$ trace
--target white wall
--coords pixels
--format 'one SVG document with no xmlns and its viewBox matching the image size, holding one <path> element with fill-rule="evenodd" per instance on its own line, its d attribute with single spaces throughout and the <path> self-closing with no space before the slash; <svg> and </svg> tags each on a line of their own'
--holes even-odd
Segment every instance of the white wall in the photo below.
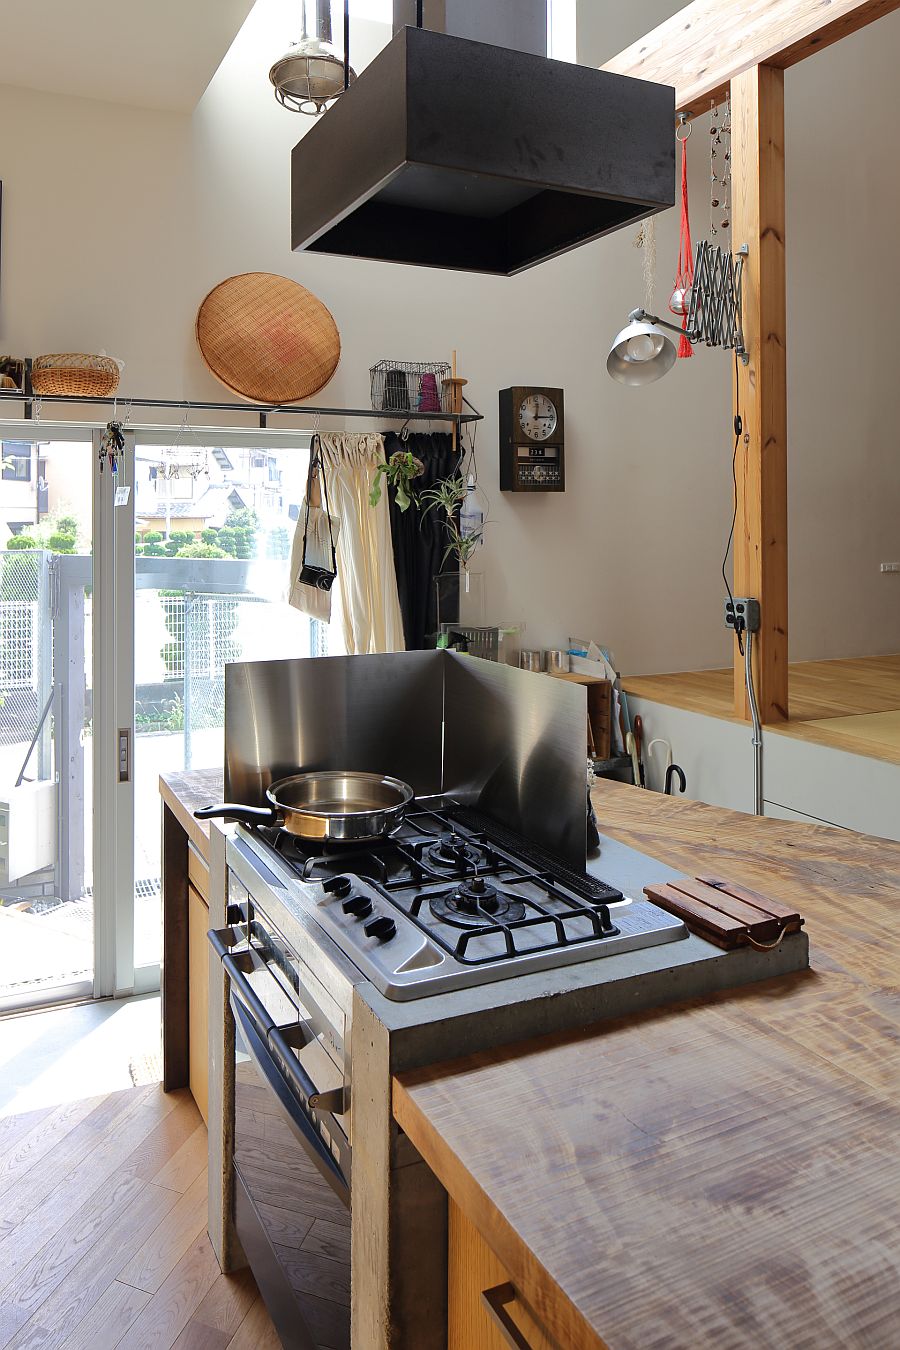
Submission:
<svg viewBox="0 0 900 1350">
<path fill-rule="evenodd" d="M 180 396 L 184 350 L 192 315 L 185 292 L 195 246 L 192 232 L 190 192 L 190 119 L 186 115 L 143 110 L 0 85 L 0 124 L 5 130 L 0 166 L 3 184 L 2 279 L 0 286 L 0 349 L 20 355 L 103 349 L 128 361 L 126 387 L 133 392 Z"/>
<path fill-rule="evenodd" d="M 900 650 L 900 575 L 880 575 L 880 561 L 900 561 L 900 430 L 896 416 L 896 315 L 900 301 L 900 281 L 892 239 L 900 212 L 895 130 L 900 106 L 895 66 L 900 39 L 900 14 L 894 14 L 786 73 L 789 423 L 789 474 L 791 583 L 791 655 L 796 659 Z"/>
<path fill-rule="evenodd" d="M 456 346 L 473 402 L 487 414 L 477 433 L 482 482 L 492 503 L 484 555 L 489 618 L 527 621 L 527 645 L 559 646 L 569 634 L 592 634 L 613 646 L 623 671 L 659 671 L 725 664 L 730 646 L 720 623 L 722 587 L 719 569 L 730 517 L 730 363 L 721 353 L 700 352 L 655 386 L 637 391 L 612 384 L 604 370 L 610 339 L 642 295 L 641 258 L 631 228 L 509 281 L 290 253 L 289 154 L 308 121 L 277 108 L 266 78 L 268 65 L 297 26 L 294 0 L 260 0 L 192 119 L 0 87 L 0 125 L 16 130 L 2 145 L 4 205 L 0 348 L 21 353 L 104 348 L 128 361 L 122 392 L 180 398 L 222 396 L 194 349 L 193 318 L 206 290 L 231 273 L 265 269 L 292 276 L 320 295 L 335 313 L 343 338 L 343 360 L 325 400 L 366 406 L 369 364 L 380 358 L 443 358 Z M 893 15 L 788 74 L 793 658 L 900 649 L 899 577 L 879 577 L 877 560 L 900 558 L 892 399 L 892 353 L 886 327 L 855 356 L 851 343 L 873 305 L 893 310 L 896 286 L 886 227 L 900 206 L 889 137 L 896 118 L 888 60 L 900 37 L 900 16 Z M 512 383 L 560 384 L 566 391 L 569 490 L 561 495 L 511 497 L 497 489 L 497 390 Z M 590 5 L 590 14 L 602 13 L 595 64 L 633 38 L 638 7 L 650 26 L 676 5 L 642 2 L 640 6 Z M 677 248 L 677 215 L 658 220 L 659 304 L 663 306 Z M 705 223 L 705 136 L 701 124 L 692 144 L 695 235 Z M 362 21 L 356 28 L 354 59 L 360 65 L 388 34 Z"/>
</svg>

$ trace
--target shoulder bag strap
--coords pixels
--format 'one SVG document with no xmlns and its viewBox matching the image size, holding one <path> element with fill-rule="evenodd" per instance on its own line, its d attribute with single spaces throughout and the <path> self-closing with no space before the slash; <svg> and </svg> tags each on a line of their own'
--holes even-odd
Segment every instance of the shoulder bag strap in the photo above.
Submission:
<svg viewBox="0 0 900 1350">
<path fill-rule="evenodd" d="M 309 526 L 310 500 L 312 486 L 317 476 L 320 484 L 322 503 L 328 526 L 330 540 L 332 564 L 331 571 L 337 573 L 335 544 L 330 514 L 325 473 L 321 450 L 320 438 L 315 434 L 311 443 L 310 463 L 306 489 L 306 511 L 303 542 L 302 565 L 305 567 Z"/>
</svg>

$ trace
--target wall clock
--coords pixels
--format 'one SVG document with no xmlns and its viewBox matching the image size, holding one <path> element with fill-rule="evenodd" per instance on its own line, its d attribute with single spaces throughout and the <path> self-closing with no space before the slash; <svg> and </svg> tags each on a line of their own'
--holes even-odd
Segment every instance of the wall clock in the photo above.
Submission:
<svg viewBox="0 0 900 1350">
<path fill-rule="evenodd" d="M 499 399 L 500 443 L 500 485 L 502 491 L 565 491 L 564 436 L 564 390 L 544 387 L 515 386 L 500 391 Z"/>
</svg>

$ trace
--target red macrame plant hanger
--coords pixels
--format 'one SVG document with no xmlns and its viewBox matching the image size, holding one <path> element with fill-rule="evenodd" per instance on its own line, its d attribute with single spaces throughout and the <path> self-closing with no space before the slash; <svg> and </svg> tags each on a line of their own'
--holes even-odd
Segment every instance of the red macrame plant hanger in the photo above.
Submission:
<svg viewBox="0 0 900 1350">
<path fill-rule="evenodd" d="M 691 124 L 685 121 L 683 134 L 679 135 L 676 128 L 676 139 L 681 143 L 681 213 L 680 236 L 677 272 L 668 307 L 672 313 L 682 317 L 682 333 L 678 350 L 678 358 L 690 358 L 694 353 L 686 333 L 694 275 L 693 251 L 690 230 L 686 144 L 691 132 Z"/>
</svg>

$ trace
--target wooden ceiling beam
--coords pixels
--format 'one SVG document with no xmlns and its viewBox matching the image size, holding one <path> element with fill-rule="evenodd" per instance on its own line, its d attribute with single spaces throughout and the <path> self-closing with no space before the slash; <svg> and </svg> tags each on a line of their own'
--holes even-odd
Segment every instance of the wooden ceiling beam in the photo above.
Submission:
<svg viewBox="0 0 900 1350">
<path fill-rule="evenodd" d="M 732 79 L 760 64 L 785 69 L 899 8 L 900 0 L 696 0 L 606 63 L 605 70 L 676 87 L 676 108 L 694 115 L 708 110 L 711 102 L 722 102 Z"/>
</svg>

